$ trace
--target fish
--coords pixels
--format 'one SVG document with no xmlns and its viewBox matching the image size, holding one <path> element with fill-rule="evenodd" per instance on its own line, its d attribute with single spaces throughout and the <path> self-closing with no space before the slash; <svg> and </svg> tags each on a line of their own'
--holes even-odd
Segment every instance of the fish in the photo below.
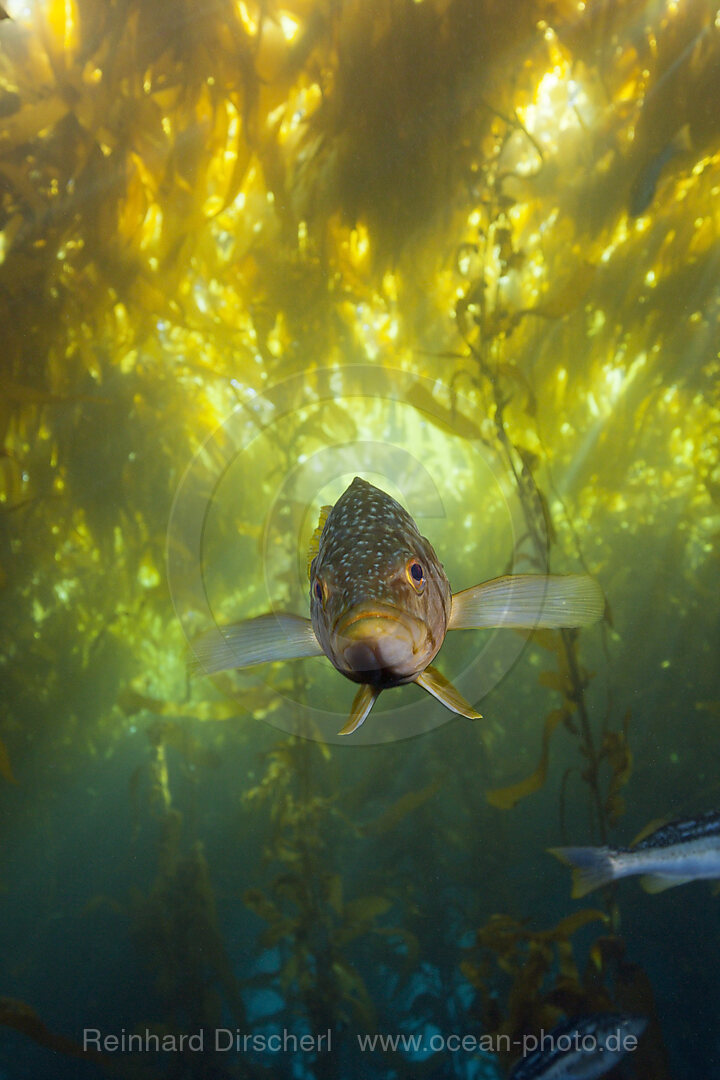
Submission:
<svg viewBox="0 0 720 1080">
<path fill-rule="evenodd" d="M 310 618 L 284 612 L 273 612 L 229 626 L 215 628 L 192 643 L 197 667 L 211 673 L 265 662 L 324 655 L 342 675 L 359 685 L 348 720 L 339 733 L 347 736 L 361 727 L 382 690 L 413 682 L 424 689 L 450 710 L 473 720 L 482 717 L 432 664 L 449 630 L 497 627 L 528 628 L 582 627 L 598 621 L 605 611 L 604 595 L 597 581 L 588 575 L 505 575 L 453 594 L 447 576 L 430 541 L 422 536 L 410 514 L 390 495 L 357 476 L 333 506 L 324 506 L 307 555 L 310 586 Z"/>
<path fill-rule="evenodd" d="M 667 164 L 676 157 L 692 152 L 693 146 L 689 132 L 689 125 L 686 124 L 639 170 L 631 187 L 628 202 L 628 213 L 630 217 L 639 217 L 647 211 L 653 201 L 658 183 Z"/>
<path fill-rule="evenodd" d="M 715 149 L 720 130 L 717 108 L 698 107 L 698 103 L 715 102 L 720 85 L 720 71 L 717 28 L 709 20 L 656 79 L 645 96 L 640 113 L 635 124 L 629 166 L 634 178 L 628 197 L 628 213 L 631 218 L 645 213 L 653 201 L 658 183 L 669 162 L 678 157 L 684 158 L 689 168 L 711 145 Z"/>
<path fill-rule="evenodd" d="M 548 849 L 550 853 L 573 868 L 572 898 L 580 898 L 597 888 L 623 877 L 642 875 L 641 883 L 646 892 L 657 893 L 695 880 L 706 879 L 720 879 L 720 811 L 710 811 L 697 817 L 669 822 L 644 835 L 633 846 L 625 848 L 601 847 L 564 847 Z"/>
<path fill-rule="evenodd" d="M 509 1080 L 593 1080 L 614 1068 L 625 1054 L 634 1050 L 647 1024 L 647 1018 L 629 1014 L 605 1013 L 563 1021 L 548 1033 L 541 1031 L 538 1036 L 525 1037 L 525 1042 L 533 1037 L 539 1046 L 516 1063 L 510 1073 Z"/>
</svg>

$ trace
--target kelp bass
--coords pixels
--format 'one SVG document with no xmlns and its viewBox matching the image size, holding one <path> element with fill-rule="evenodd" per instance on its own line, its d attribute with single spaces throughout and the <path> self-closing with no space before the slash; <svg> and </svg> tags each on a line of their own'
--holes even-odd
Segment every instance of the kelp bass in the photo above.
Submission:
<svg viewBox="0 0 720 1080">
<path fill-rule="evenodd" d="M 603 614 L 604 600 L 599 584 L 587 575 L 513 575 L 500 577 L 454 594 L 431 543 L 421 535 L 413 519 L 395 499 L 357 476 L 333 507 L 324 507 L 309 553 L 310 619 L 287 613 L 272 613 L 221 628 L 222 641 L 214 631 L 193 644 L 198 663 L 208 673 L 265 662 L 325 654 L 342 675 L 360 684 L 348 721 L 339 734 L 350 734 L 362 724 L 382 690 L 409 682 L 416 682 L 449 709 L 472 719 L 481 717 L 431 663 L 449 630 L 498 627 L 527 628 L 581 627 L 597 621 Z"/>
</svg>

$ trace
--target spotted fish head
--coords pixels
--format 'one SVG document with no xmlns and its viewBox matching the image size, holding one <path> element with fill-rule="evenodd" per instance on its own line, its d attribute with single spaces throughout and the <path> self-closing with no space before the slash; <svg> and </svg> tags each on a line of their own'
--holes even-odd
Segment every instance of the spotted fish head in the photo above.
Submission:
<svg viewBox="0 0 720 1080">
<path fill-rule="evenodd" d="M 412 518 L 395 499 L 357 476 L 328 514 L 310 568 L 311 618 L 315 633 L 325 653 L 337 669 L 351 680 L 383 688 L 411 681 L 431 662 L 444 640 L 450 610 L 451 589 L 431 544 L 420 534 Z"/>
</svg>

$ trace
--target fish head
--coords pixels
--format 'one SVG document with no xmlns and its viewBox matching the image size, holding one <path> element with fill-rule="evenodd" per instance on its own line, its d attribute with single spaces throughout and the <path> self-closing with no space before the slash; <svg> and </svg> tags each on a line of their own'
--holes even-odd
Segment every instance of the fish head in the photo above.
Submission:
<svg viewBox="0 0 720 1080">
<path fill-rule="evenodd" d="M 645 1030 L 648 1024 L 648 1019 L 644 1016 L 629 1014 L 625 1014 L 620 1017 L 618 1027 L 624 1037 L 630 1036 L 639 1039 Z"/>
<path fill-rule="evenodd" d="M 410 515 L 392 497 L 357 477 L 328 514 L 310 570 L 312 624 L 320 645 L 335 667 L 349 679 L 383 688 L 411 681 L 429 664 L 443 642 L 450 610 L 450 586 L 430 542 L 422 537 Z"/>
<path fill-rule="evenodd" d="M 628 1043 L 629 1039 L 639 1040 L 648 1025 L 648 1019 L 642 1015 L 611 1012 L 588 1017 L 584 1024 L 580 1021 L 580 1026 L 585 1028 L 582 1034 L 591 1034 L 596 1039 L 596 1044 L 602 1051 L 609 1066 L 611 1059 L 619 1060 L 627 1050 L 634 1049 L 634 1045 Z"/>
</svg>

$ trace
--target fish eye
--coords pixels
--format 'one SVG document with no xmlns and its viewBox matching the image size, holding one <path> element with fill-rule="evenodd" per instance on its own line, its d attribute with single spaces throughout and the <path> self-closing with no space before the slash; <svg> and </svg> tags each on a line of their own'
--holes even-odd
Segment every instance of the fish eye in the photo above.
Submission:
<svg viewBox="0 0 720 1080">
<path fill-rule="evenodd" d="M 316 598 L 319 602 L 324 603 L 325 598 L 326 594 L 326 589 L 323 582 L 318 578 L 315 582 L 313 589 L 314 594 Z"/>
<path fill-rule="evenodd" d="M 406 568 L 406 572 L 408 579 L 418 593 L 423 591 L 425 584 L 425 574 L 423 566 L 414 558 L 408 561 Z"/>
</svg>

